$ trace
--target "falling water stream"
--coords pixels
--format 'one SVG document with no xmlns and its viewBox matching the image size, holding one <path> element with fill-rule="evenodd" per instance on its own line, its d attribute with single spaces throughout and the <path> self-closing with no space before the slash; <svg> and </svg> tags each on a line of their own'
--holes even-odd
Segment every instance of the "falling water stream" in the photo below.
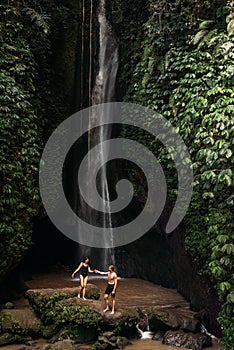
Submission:
<svg viewBox="0 0 234 350">
<path fill-rule="evenodd" d="M 105 0 L 100 0 L 99 3 L 98 13 L 99 31 L 99 41 L 98 72 L 96 76 L 95 83 L 91 95 L 91 104 L 94 105 L 114 101 L 116 76 L 118 68 L 118 45 L 111 26 L 106 17 L 106 7 Z M 106 165 L 104 164 L 105 152 L 109 152 L 102 147 L 103 142 L 111 137 L 111 125 L 103 126 L 89 132 L 88 139 L 88 151 L 90 154 L 90 149 L 97 144 L 101 145 L 101 149 L 98 160 L 90 156 L 88 168 L 88 179 L 92 174 L 92 170 L 95 161 L 105 165 L 103 165 L 100 171 L 99 183 L 97 184 L 101 197 L 105 200 L 106 205 L 103 200 L 103 209 L 102 213 L 94 213 L 92 208 L 84 208 L 85 216 L 88 217 L 90 223 L 95 226 L 98 225 L 106 229 L 106 237 L 112 237 L 112 224 L 110 204 L 110 197 L 108 188 L 107 173 Z M 99 268 L 107 269 L 108 265 L 115 262 L 113 248 L 104 248 L 99 259 Z M 80 247 L 80 256 L 90 255 L 92 258 L 92 248 L 86 247 Z M 90 129 L 92 129 L 92 121 L 95 117 L 102 121 L 103 116 L 101 113 L 97 115 L 90 114 L 89 119 Z M 87 189 L 90 190 L 89 184 L 87 184 Z M 108 111 L 104 110 L 106 114 Z M 90 57 L 92 53 L 90 52 Z"/>
<path fill-rule="evenodd" d="M 118 66 L 118 47 L 117 42 L 110 25 L 106 17 L 106 13 L 105 0 L 100 0 L 98 19 L 100 28 L 99 37 L 99 71 L 96 78 L 92 96 L 92 104 L 99 104 L 113 101 L 115 93 L 115 85 Z M 101 194 L 108 205 L 108 211 L 107 215 L 103 215 L 103 220 L 102 227 L 106 227 L 106 235 L 113 237 L 110 203 L 110 197 L 108 188 L 106 166 L 107 165 L 103 165 L 101 172 Z M 108 127 L 101 127 L 98 135 L 98 142 L 102 144 L 103 141 L 111 137 L 111 127 L 109 124 Z M 114 263 L 114 250 L 109 248 L 104 250 L 103 265 L 107 267 L 110 262 Z M 101 164 L 104 164 L 104 151 L 103 147 L 101 145 L 101 151 L 100 155 L 101 159 Z M 103 118 L 103 115 L 99 115 L 98 118 Z M 104 206 L 103 211 L 104 213 Z"/>
</svg>

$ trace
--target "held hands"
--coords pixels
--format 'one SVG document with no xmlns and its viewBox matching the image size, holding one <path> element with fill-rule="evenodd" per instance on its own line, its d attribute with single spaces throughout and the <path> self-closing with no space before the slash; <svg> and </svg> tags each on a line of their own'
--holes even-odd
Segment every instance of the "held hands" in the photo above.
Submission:
<svg viewBox="0 0 234 350">
<path fill-rule="evenodd" d="M 74 278 L 75 274 L 76 273 L 72 273 L 72 276 L 70 277 Z"/>
</svg>

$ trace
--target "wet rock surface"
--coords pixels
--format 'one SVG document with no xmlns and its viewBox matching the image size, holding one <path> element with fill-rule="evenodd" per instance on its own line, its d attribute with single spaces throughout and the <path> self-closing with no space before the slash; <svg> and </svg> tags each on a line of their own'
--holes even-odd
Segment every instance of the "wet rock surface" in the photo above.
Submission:
<svg viewBox="0 0 234 350">
<path fill-rule="evenodd" d="M 14 307 L 14 303 L 10 302 L 6 302 L 2 307 L 2 309 L 13 309 Z"/>
<path fill-rule="evenodd" d="M 94 344 L 95 350 L 107 350 L 116 349 L 114 350 L 120 349 L 124 349 L 126 346 L 131 344 L 131 343 L 127 338 L 119 336 L 117 336 L 112 332 L 106 332 L 100 336 L 99 337 L 96 343 Z"/>
<path fill-rule="evenodd" d="M 152 340 L 158 341 L 162 341 L 163 339 L 163 337 L 165 333 L 164 331 L 159 331 L 161 330 L 158 331 L 153 335 Z"/>
<path fill-rule="evenodd" d="M 149 323 L 151 331 L 163 330 L 176 329 L 180 329 L 193 332 L 199 332 L 201 329 L 201 324 L 195 317 L 195 313 L 187 309 L 179 308 L 152 308 L 149 312 Z"/>
<path fill-rule="evenodd" d="M 163 344 L 179 347 L 192 349 L 193 350 L 200 350 L 205 347 L 212 346 L 212 339 L 208 335 L 200 333 L 190 333 L 192 332 L 187 333 L 182 330 L 179 330 L 175 331 L 169 330 L 164 334 L 163 339 Z"/>
<path fill-rule="evenodd" d="M 78 348 L 70 341 L 72 340 L 67 339 L 65 340 L 59 341 L 53 344 L 48 345 L 43 349 L 48 350 L 75 350 Z"/>
</svg>

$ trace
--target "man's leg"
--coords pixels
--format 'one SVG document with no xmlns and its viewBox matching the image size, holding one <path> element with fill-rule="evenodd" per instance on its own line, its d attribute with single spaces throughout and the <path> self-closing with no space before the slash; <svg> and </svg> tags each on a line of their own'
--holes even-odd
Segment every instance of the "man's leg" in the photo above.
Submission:
<svg viewBox="0 0 234 350">
<path fill-rule="evenodd" d="M 107 312 L 109 310 L 108 299 L 108 294 L 106 294 L 104 295 L 105 307 L 104 312 Z"/>
</svg>

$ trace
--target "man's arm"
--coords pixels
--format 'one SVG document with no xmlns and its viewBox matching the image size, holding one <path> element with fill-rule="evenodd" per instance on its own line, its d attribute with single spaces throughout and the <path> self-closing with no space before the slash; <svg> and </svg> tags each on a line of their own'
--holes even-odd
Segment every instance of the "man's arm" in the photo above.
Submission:
<svg viewBox="0 0 234 350">
<path fill-rule="evenodd" d="M 117 274 L 114 280 L 114 288 L 112 293 L 114 294 L 116 291 L 117 286 L 118 282 L 118 279 Z"/>
</svg>

